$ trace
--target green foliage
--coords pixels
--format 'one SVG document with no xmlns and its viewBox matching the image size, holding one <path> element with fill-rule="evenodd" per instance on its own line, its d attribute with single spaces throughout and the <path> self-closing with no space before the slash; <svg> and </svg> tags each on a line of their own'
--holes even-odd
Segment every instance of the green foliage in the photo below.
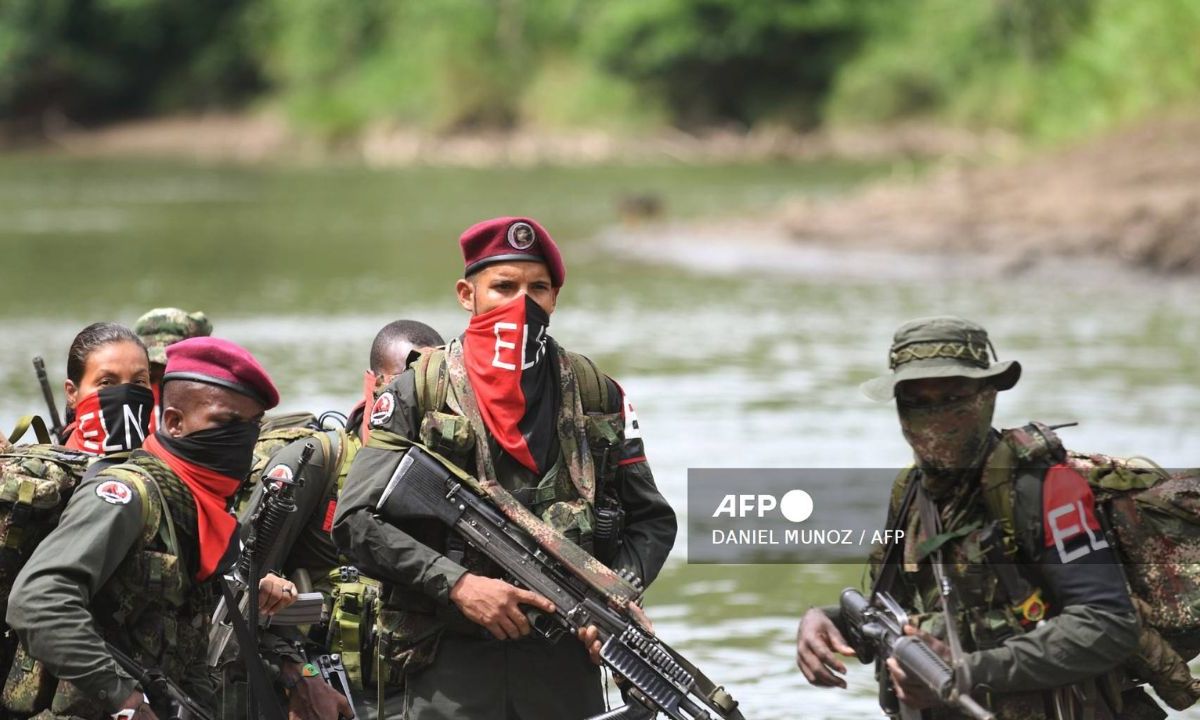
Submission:
<svg viewBox="0 0 1200 720">
<path fill-rule="evenodd" d="M 590 36 L 592 50 L 605 68 L 638 84 L 650 96 L 662 98 L 677 125 L 688 126 L 733 122 L 749 125 L 764 119 L 781 119 L 800 125 L 812 125 L 819 119 L 821 103 L 841 63 L 851 56 L 863 33 L 861 18 L 873 2 L 846 2 L 842 0 L 658 0 L 614 0 L 603 5 Z"/>
<path fill-rule="evenodd" d="M 1119 0 L 992 0 L 964 3 L 953 0 L 905 0 L 876 15 L 866 51 L 843 67 L 829 101 L 829 117 L 838 122 L 885 122 L 912 116 L 931 116 L 976 126 L 999 126 L 1047 139 L 1067 138 L 1102 130 L 1150 111 L 1189 101 L 1200 94 L 1200 4 L 1193 0 L 1144 0 L 1132 3 Z"/>
<path fill-rule="evenodd" d="M 859 123 L 926 117 L 973 126 L 1000 126 L 1050 140 L 1094 132 L 1165 107 L 1192 102 L 1200 93 L 1200 0 L 605 0 L 224 0 L 0 0 L 0 120 L 36 126 L 56 117 L 88 122 L 265 100 L 282 108 L 294 125 L 334 140 L 378 123 L 398 123 L 440 132 L 525 126 L 552 128 L 580 126 L 634 131 L 667 124 L 688 128 L 721 125 Z"/>
<path fill-rule="evenodd" d="M 242 13 L 249 0 L 208 0 L 204 3 L 172 2 L 161 0 L 4 0 L 0 5 L 0 118 L 39 118 L 47 113 L 64 115 L 75 121 L 101 120 L 133 113 L 217 105 L 235 102 L 261 86 L 255 68 L 248 61 L 248 36 L 243 32 Z"/>
<path fill-rule="evenodd" d="M 1129 3 L 1118 0 L 1097 0 L 1094 21 L 1085 33 L 1072 42 L 1059 63 L 1039 79 L 1026 121 L 1027 127 L 1038 136 L 1056 139 L 1094 132 L 1129 121 L 1154 110 L 1193 103 L 1200 94 L 1200 3 L 1195 0 L 1160 0 Z"/>
<path fill-rule="evenodd" d="M 309 127 L 333 133 L 358 130 L 374 120 L 395 120 L 447 131 L 485 127 L 510 127 L 522 120 L 523 96 L 539 71 L 544 56 L 575 41 L 576 0 L 442 0 L 436 4 L 417 0 L 363 0 L 357 4 L 335 0 L 263 0 L 269 4 L 270 36 L 263 59 L 292 117 Z"/>
</svg>

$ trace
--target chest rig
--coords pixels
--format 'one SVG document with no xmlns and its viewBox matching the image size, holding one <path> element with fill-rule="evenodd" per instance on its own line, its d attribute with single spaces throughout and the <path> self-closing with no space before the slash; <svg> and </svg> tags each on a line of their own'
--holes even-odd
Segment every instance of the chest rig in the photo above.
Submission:
<svg viewBox="0 0 1200 720">
<path fill-rule="evenodd" d="M 455 339 L 445 348 L 426 352 L 413 363 L 421 422 L 418 440 L 479 477 L 497 482 L 520 498 L 530 511 L 590 553 L 596 553 L 597 506 L 602 528 L 607 520 L 603 509 L 611 506 L 615 497 L 616 454 L 623 422 L 618 406 L 614 413 L 607 381 L 588 358 L 565 351 L 551 341 L 559 385 L 559 407 L 555 428 L 559 457 L 554 466 L 541 478 L 498 457 L 499 451 L 483 423 L 463 363 L 461 342 Z M 472 566 L 472 551 L 468 548 L 464 556 L 469 570 L 480 569 Z"/>
<path fill-rule="evenodd" d="M 921 483 L 921 471 L 914 467 L 900 474 L 893 491 L 891 526 L 903 528 L 909 541 L 904 544 L 900 594 L 919 608 L 928 629 L 939 635 L 945 632 L 939 614 L 939 589 L 924 558 L 939 548 L 943 554 L 946 572 L 958 595 L 961 612 L 959 623 L 966 651 L 992 649 L 1014 635 L 1025 632 L 1047 617 L 1051 609 L 1041 590 L 1033 561 L 1041 520 L 1038 512 L 1042 477 L 1047 469 L 1066 455 L 1057 437 L 1046 425 L 1032 424 L 1000 433 L 982 469 L 979 481 L 939 503 L 940 533 L 927 533 L 915 508 L 900 518 L 901 501 Z"/>
</svg>

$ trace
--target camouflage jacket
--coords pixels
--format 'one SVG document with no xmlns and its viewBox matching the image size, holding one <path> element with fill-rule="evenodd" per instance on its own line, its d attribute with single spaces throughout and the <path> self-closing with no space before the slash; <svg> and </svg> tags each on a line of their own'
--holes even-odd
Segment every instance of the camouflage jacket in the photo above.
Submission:
<svg viewBox="0 0 1200 720">
<path fill-rule="evenodd" d="M 460 412 L 425 389 L 413 364 L 383 391 L 372 415 L 372 438 L 355 459 L 340 500 L 334 526 L 334 539 L 362 570 L 386 583 L 389 605 L 403 610 L 440 613 L 448 607 L 449 591 L 473 561 L 469 557 L 459 562 L 447 556 L 447 530 L 435 521 L 406 528 L 407 533 L 384 523 L 373 515 L 375 505 L 404 454 L 386 441 L 388 435 L 421 442 L 448 456 L 466 470 L 481 477 L 494 474 L 496 481 L 536 513 L 568 535 L 583 531 L 587 515 L 572 512 L 570 518 L 554 518 L 555 509 L 586 498 L 590 504 L 594 489 L 596 466 L 591 455 L 588 418 L 578 418 L 580 404 L 570 402 L 580 390 L 565 387 L 558 420 L 561 457 L 559 470 L 539 479 L 500 450 L 492 437 L 485 438 L 495 463 L 489 468 L 479 464 L 473 431 Z M 657 576 L 673 544 L 676 530 L 675 514 L 654 485 L 639 434 L 628 429 L 634 419 L 623 413 L 623 397 L 613 382 L 605 420 L 614 434 L 613 488 L 626 511 L 627 525 L 611 567 L 634 573 L 647 584 Z M 449 389 L 444 395 L 453 403 L 454 394 L 471 391 L 450 372 Z M 555 345 L 557 363 L 566 359 L 566 353 Z M 432 368 L 438 375 L 444 365 Z"/>
<path fill-rule="evenodd" d="M 39 546 L 16 579 L 6 618 L 28 652 L 61 681 L 50 708 L 52 714 L 101 719 L 117 709 L 136 687 L 133 679 L 108 655 L 103 642 L 110 642 L 148 668 L 157 668 L 180 685 L 200 703 L 211 706 L 214 690 L 208 677 L 205 659 L 208 626 L 215 603 L 215 585 L 193 582 L 199 557 L 194 501 L 188 488 L 162 462 L 138 450 L 127 464 L 109 468 L 80 484 L 64 511 L 58 526 Z"/>
</svg>

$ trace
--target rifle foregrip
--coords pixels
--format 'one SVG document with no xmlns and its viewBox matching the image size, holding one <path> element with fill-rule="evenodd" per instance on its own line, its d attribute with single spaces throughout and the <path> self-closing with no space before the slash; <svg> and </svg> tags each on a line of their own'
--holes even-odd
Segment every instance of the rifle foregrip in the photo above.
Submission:
<svg viewBox="0 0 1200 720">
<path fill-rule="evenodd" d="M 953 686 L 954 673 L 948 664 L 935 652 L 919 638 L 912 636 L 905 636 L 896 641 L 892 649 L 892 655 L 908 675 L 912 675 L 941 698 L 947 699 Z"/>
</svg>

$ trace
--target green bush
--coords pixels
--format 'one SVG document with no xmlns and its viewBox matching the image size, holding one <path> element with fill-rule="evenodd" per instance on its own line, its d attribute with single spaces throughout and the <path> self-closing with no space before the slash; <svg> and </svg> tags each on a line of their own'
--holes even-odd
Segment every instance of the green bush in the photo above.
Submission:
<svg viewBox="0 0 1200 720">
<path fill-rule="evenodd" d="M 872 16 L 870 38 L 863 53 L 842 68 L 829 101 L 828 116 L 836 122 L 886 122 L 909 117 L 932 117 L 977 127 L 1002 127 L 1050 140 L 1070 138 L 1106 129 L 1160 108 L 1190 102 L 1200 94 L 1200 4 L 1193 0 L 1054 0 L 992 0 L 963 3 L 956 0 L 909 0 L 895 3 Z"/>
<path fill-rule="evenodd" d="M 821 104 L 841 64 L 851 55 L 863 36 L 863 15 L 876 3 L 833 0 L 661 0 L 614 0 L 604 4 L 588 34 L 592 51 L 604 68 L 637 84 L 647 96 L 663 101 L 676 124 L 686 127 L 732 122 L 748 126 L 760 120 L 783 120 L 796 125 L 811 126 L 819 120 Z"/>
<path fill-rule="evenodd" d="M 143 113 L 234 104 L 263 89 L 260 77 L 252 60 L 242 15 L 251 0 L 207 0 L 203 2 L 169 2 L 162 0 L 5 0 L 0 3 L 0 117 L 37 124 L 45 114 L 59 114 L 78 122 L 90 122 Z"/>
</svg>

